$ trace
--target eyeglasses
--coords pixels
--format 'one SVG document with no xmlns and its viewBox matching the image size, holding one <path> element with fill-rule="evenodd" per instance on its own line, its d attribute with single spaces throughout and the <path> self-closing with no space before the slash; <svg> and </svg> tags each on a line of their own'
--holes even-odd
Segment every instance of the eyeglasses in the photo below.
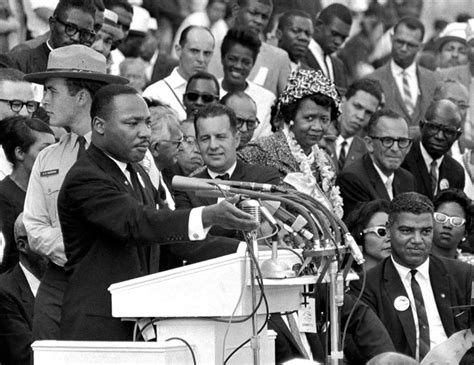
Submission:
<svg viewBox="0 0 474 365">
<path fill-rule="evenodd" d="M 190 146 L 194 147 L 196 144 L 196 138 L 193 136 L 188 135 L 184 135 L 183 138 L 183 142 L 189 145 Z"/>
<path fill-rule="evenodd" d="M 184 96 L 191 102 L 196 102 L 200 97 L 204 103 L 211 103 L 218 99 L 219 98 L 215 95 L 206 93 L 201 94 L 201 93 L 191 92 L 189 92 L 184 94 Z"/>
<path fill-rule="evenodd" d="M 79 38 L 81 43 L 93 42 L 96 36 L 96 33 L 92 30 L 81 28 L 74 24 L 73 23 L 65 22 L 61 20 L 57 17 L 53 17 L 52 19 L 63 25 L 65 28 L 65 32 L 67 36 L 72 37 L 76 35 L 79 31 Z"/>
<path fill-rule="evenodd" d="M 390 148 L 393 146 L 394 142 L 397 142 L 399 148 L 402 149 L 408 148 L 412 143 L 412 139 L 410 138 L 400 138 L 384 137 L 370 136 L 370 138 L 378 140 L 380 140 L 384 148 Z"/>
<path fill-rule="evenodd" d="M 449 139 L 454 139 L 460 136 L 461 132 L 461 129 L 459 128 L 452 127 L 437 123 L 433 122 L 424 121 L 420 121 L 420 126 L 425 128 L 426 132 L 431 136 L 437 135 L 440 131 L 443 131 L 444 136 Z"/>
<path fill-rule="evenodd" d="M 260 123 L 261 122 L 257 119 L 251 119 L 237 118 L 237 128 L 240 129 L 242 128 L 244 124 L 246 124 L 247 130 L 255 130 L 258 126 Z"/>
<path fill-rule="evenodd" d="M 176 145 L 176 148 L 179 148 L 181 144 L 182 144 L 184 140 L 184 136 L 180 136 L 182 137 L 178 140 L 160 140 L 157 142 L 165 142 L 170 143 Z"/>
<path fill-rule="evenodd" d="M 30 113 L 34 113 L 38 108 L 40 103 L 35 101 L 30 101 L 24 102 L 20 100 L 16 100 L 0 99 L 1 102 L 5 102 L 9 103 L 10 107 L 13 112 L 18 113 L 22 110 L 23 106 L 26 106 L 27 111 Z"/>
<path fill-rule="evenodd" d="M 374 233 L 380 238 L 385 238 L 387 234 L 387 230 L 386 227 L 382 226 L 373 226 L 375 227 L 370 227 L 363 230 L 362 233 L 365 234 L 370 233 Z"/>
<path fill-rule="evenodd" d="M 466 221 L 466 219 L 460 217 L 454 216 L 448 216 L 444 214 L 439 212 L 435 212 L 434 214 L 434 218 L 436 222 L 441 223 L 445 223 L 449 221 L 450 224 L 455 227 L 460 227 L 464 225 Z"/>
</svg>

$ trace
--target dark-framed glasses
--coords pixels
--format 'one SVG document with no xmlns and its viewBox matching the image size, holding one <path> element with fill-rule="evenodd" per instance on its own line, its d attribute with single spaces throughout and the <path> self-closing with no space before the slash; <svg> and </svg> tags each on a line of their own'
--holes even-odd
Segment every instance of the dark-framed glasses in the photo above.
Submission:
<svg viewBox="0 0 474 365">
<path fill-rule="evenodd" d="M 455 227 L 460 227 L 464 225 L 466 221 L 464 218 L 455 216 L 448 216 L 444 214 L 439 212 L 435 212 L 433 216 L 434 216 L 434 220 L 439 223 L 445 223 L 449 221 L 450 224 Z"/>
<path fill-rule="evenodd" d="M 385 238 L 387 235 L 387 230 L 385 226 L 373 226 L 375 227 L 370 227 L 363 230 L 362 232 L 364 235 L 368 233 L 374 233 L 380 238 Z"/>
<path fill-rule="evenodd" d="M 176 145 L 176 148 L 179 148 L 183 142 L 184 140 L 184 136 L 180 136 L 182 137 L 178 140 L 159 140 L 159 142 L 166 142 L 171 144 Z"/>
<path fill-rule="evenodd" d="M 196 102 L 200 97 L 204 103 L 211 103 L 218 99 L 218 96 L 212 94 L 206 93 L 188 92 L 183 95 L 191 102 Z"/>
<path fill-rule="evenodd" d="M 260 123 L 261 122 L 257 119 L 253 119 L 237 118 L 237 128 L 240 129 L 242 128 L 244 124 L 246 124 L 247 130 L 255 130 L 258 126 Z"/>
<path fill-rule="evenodd" d="M 439 123 L 428 121 L 420 121 L 420 124 L 430 136 L 433 136 L 437 134 L 441 131 L 442 131 L 445 137 L 449 139 L 454 139 L 460 136 L 461 132 L 461 129 L 459 128 L 454 127 L 445 125 Z"/>
<path fill-rule="evenodd" d="M 370 136 L 370 138 L 375 139 L 380 141 L 384 148 L 391 148 L 396 141 L 397 143 L 399 148 L 402 149 L 408 148 L 412 143 L 412 139 L 410 138 L 402 138 L 404 137 L 398 138 L 386 137 Z"/>
<path fill-rule="evenodd" d="M 56 21 L 64 26 L 66 35 L 70 37 L 72 37 L 78 33 L 79 31 L 79 38 L 81 42 L 93 42 L 96 36 L 96 35 L 95 31 L 78 27 L 78 26 L 72 23 L 62 21 L 59 17 L 52 17 L 53 20 Z"/>
<path fill-rule="evenodd" d="M 10 106 L 11 110 L 16 113 L 18 113 L 22 110 L 23 106 L 26 106 L 27 111 L 30 113 L 34 113 L 38 108 L 40 104 L 39 102 L 33 101 L 28 101 L 24 102 L 20 100 L 16 100 L 0 99 L 1 102 L 7 102 Z"/>
</svg>

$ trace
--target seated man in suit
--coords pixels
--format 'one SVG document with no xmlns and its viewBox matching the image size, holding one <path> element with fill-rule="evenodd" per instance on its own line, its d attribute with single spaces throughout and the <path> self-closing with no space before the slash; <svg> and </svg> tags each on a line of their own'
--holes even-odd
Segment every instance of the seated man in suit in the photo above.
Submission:
<svg viewBox="0 0 474 365">
<path fill-rule="evenodd" d="M 360 79 L 351 84 L 342 100 L 341 109 L 341 114 L 337 122 L 337 136 L 332 149 L 332 156 L 338 172 L 340 172 L 347 166 L 367 152 L 367 148 L 361 134 L 365 134 L 365 130 L 371 117 L 382 104 L 383 91 L 380 84 L 376 80 Z"/>
<path fill-rule="evenodd" d="M 462 262 L 430 255 L 433 237 L 433 205 L 427 197 L 415 192 L 401 194 L 390 202 L 388 224 L 391 240 L 391 256 L 367 272 L 366 286 L 362 299 L 373 308 L 387 328 L 397 351 L 415 358 L 421 361 L 430 350 L 457 331 L 470 328 L 471 323 L 470 310 L 460 307 L 471 304 L 471 295 L 473 274 L 471 265 Z"/>
<path fill-rule="evenodd" d="M 14 230 L 14 236 L 19 253 L 19 263 L 11 269 L 0 276 L 0 363 L 4 365 L 31 365 L 32 355 L 30 345 L 33 341 L 32 332 L 33 312 L 34 302 L 39 283 L 47 264 L 47 260 L 43 257 L 33 252 L 29 247 L 25 228 L 23 222 L 23 214 L 20 214 L 15 221 Z"/>
<path fill-rule="evenodd" d="M 417 187 L 416 191 L 427 196 L 432 200 L 435 195 L 441 190 L 451 188 L 464 189 L 465 182 L 464 171 L 463 167 L 448 154 L 453 144 L 461 136 L 461 116 L 457 107 L 454 103 L 448 100 L 440 100 L 432 103 L 426 112 L 425 119 L 420 124 L 421 138 L 416 140 L 402 165 L 406 169 L 410 171 L 415 177 Z"/>
<path fill-rule="evenodd" d="M 159 245 L 163 243 L 173 244 L 204 239 L 208 230 L 214 225 L 220 225 L 228 229 L 252 230 L 257 228 L 252 216 L 235 207 L 238 198 L 229 198 L 217 204 L 191 209 L 171 211 L 164 206 L 144 169 L 137 163 L 143 159 L 150 144 L 150 113 L 144 99 L 131 87 L 119 85 L 109 85 L 100 89 L 94 97 L 91 107 L 92 127 L 91 145 L 80 160 L 68 171 L 58 197 L 58 211 L 67 259 L 65 266 L 68 281 L 63 300 L 61 318 L 61 339 L 72 340 L 122 341 L 131 339 L 134 325 L 112 317 L 110 294 L 107 289 L 111 284 L 157 272 L 159 268 Z"/>
<path fill-rule="evenodd" d="M 359 203 L 379 199 L 389 200 L 401 193 L 415 190 L 415 179 L 411 173 L 400 167 L 411 146 L 412 141 L 409 137 L 407 121 L 394 111 L 388 109 L 378 111 L 372 115 L 368 127 L 368 134 L 365 138 L 369 152 L 360 157 L 342 171 L 337 178 L 336 183 L 340 187 L 344 205 L 344 215 L 347 216 Z"/>
<path fill-rule="evenodd" d="M 208 106 L 197 113 L 195 122 L 197 142 L 205 165 L 201 170 L 196 171 L 193 175 L 198 178 L 231 180 L 275 184 L 279 184 L 280 178 L 278 171 L 272 168 L 256 165 L 246 164 L 237 159 L 236 151 L 240 140 L 240 135 L 237 129 L 237 117 L 231 109 L 221 104 Z M 194 192 L 176 193 L 176 204 L 178 209 L 214 204 L 217 200 L 216 198 L 208 198 L 198 197 Z M 211 229 L 210 233 L 214 235 L 238 238 L 242 237 L 238 230 L 231 231 L 216 227 Z"/>
</svg>

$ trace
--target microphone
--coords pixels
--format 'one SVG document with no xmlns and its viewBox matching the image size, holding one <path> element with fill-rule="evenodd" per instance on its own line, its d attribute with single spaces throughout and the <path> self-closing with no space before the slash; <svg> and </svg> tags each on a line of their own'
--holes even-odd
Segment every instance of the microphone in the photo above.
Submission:
<svg viewBox="0 0 474 365">
<path fill-rule="evenodd" d="M 359 247 L 354 239 L 350 233 L 349 232 L 345 234 L 344 235 L 344 241 L 346 245 L 349 249 L 354 259 L 358 265 L 362 265 L 365 261 L 365 260 L 361 251 Z"/>
<path fill-rule="evenodd" d="M 243 200 L 239 205 L 239 208 L 246 213 L 252 215 L 253 219 L 256 223 L 260 224 L 261 218 L 261 213 L 259 201 L 251 199 L 245 199 L 247 200 Z"/>
<path fill-rule="evenodd" d="M 225 180 L 221 182 L 219 182 L 219 184 L 226 185 L 243 189 L 266 192 L 276 192 L 287 193 L 287 190 L 278 186 L 271 184 L 251 182 L 239 181 Z"/>
<path fill-rule="evenodd" d="M 267 208 L 270 213 L 271 214 L 288 226 L 295 232 L 308 240 L 312 240 L 314 236 L 311 232 L 304 228 L 308 222 L 300 215 L 296 217 L 285 209 L 281 207 L 281 203 L 276 201 L 263 201 L 262 203 L 263 207 Z"/>
<path fill-rule="evenodd" d="M 174 176 L 172 180 L 172 185 L 173 189 L 181 191 L 206 191 L 220 193 L 220 197 L 222 195 L 221 191 L 230 192 L 231 188 L 228 186 L 224 186 L 221 181 L 188 177 L 178 176 Z"/>
</svg>

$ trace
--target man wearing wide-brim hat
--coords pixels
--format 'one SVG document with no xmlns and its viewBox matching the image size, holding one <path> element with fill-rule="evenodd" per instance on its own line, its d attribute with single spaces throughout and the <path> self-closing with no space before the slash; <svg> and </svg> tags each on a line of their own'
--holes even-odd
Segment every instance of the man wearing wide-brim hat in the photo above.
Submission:
<svg viewBox="0 0 474 365">
<path fill-rule="evenodd" d="M 438 68 L 446 68 L 466 64 L 468 60 L 466 41 L 466 23 L 452 22 L 454 23 L 449 23 L 441 33 L 436 43 L 437 50 L 438 64 Z"/>
<path fill-rule="evenodd" d="M 105 9 L 104 14 L 104 22 L 101 29 L 97 34 L 94 42 L 92 48 L 98 52 L 104 55 L 108 62 L 110 56 L 112 44 L 122 39 L 124 35 L 118 24 L 118 15 L 114 12 L 108 9 Z"/>
<path fill-rule="evenodd" d="M 28 232 L 31 248 L 49 259 L 49 266 L 43 278 L 36 296 L 33 329 L 33 339 L 59 339 L 59 329 L 62 298 L 66 283 L 66 276 L 63 269 L 66 260 L 63 241 L 57 213 L 57 196 L 65 176 L 68 171 L 90 143 L 91 126 L 90 111 L 92 99 L 98 89 L 107 84 L 124 84 L 129 81 L 124 78 L 106 74 L 106 61 L 103 55 L 83 45 L 71 45 L 52 50 L 48 58 L 47 71 L 32 73 L 25 76 L 25 80 L 44 85 L 43 106 L 50 119 L 50 125 L 66 128 L 69 132 L 62 136 L 59 142 L 43 150 L 38 156 L 33 167 L 25 200 L 24 223 Z"/>
</svg>

